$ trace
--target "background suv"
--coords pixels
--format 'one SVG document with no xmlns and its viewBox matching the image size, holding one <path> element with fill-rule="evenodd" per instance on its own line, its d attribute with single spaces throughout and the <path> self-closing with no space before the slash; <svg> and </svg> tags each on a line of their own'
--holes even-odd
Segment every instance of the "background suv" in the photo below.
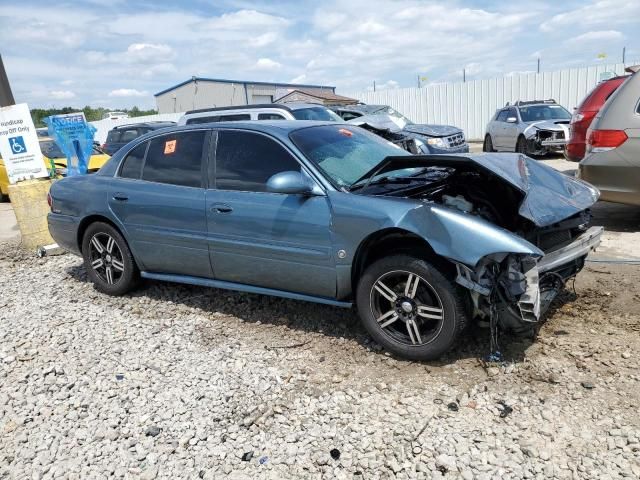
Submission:
<svg viewBox="0 0 640 480">
<path fill-rule="evenodd" d="M 483 151 L 487 152 L 498 151 L 506 151 L 522 153 L 528 155 L 543 155 L 555 151 L 562 151 L 566 143 L 571 115 L 566 109 L 552 100 L 534 101 L 517 101 L 512 106 L 508 103 L 504 108 L 497 111 L 487 126 L 483 147 Z"/>
<path fill-rule="evenodd" d="M 115 154 L 118 150 L 131 141 L 143 135 L 152 131 L 173 126 L 175 126 L 176 122 L 164 121 L 160 121 L 156 122 L 146 122 L 134 124 L 119 125 L 111 129 L 108 133 L 106 141 L 102 146 L 102 150 L 108 154 L 111 155 Z"/>
</svg>

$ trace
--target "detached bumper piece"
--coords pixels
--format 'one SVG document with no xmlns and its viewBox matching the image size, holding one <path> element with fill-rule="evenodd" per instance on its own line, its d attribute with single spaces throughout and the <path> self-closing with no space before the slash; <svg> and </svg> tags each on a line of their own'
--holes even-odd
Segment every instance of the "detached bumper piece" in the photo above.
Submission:
<svg viewBox="0 0 640 480">
<path fill-rule="evenodd" d="M 573 261 L 583 258 L 597 247 L 601 242 L 601 238 L 604 228 L 600 226 L 595 226 L 590 228 L 568 245 L 551 252 L 547 254 L 538 261 L 538 269 L 541 275 L 542 273 L 560 270 L 565 266 Z"/>
</svg>

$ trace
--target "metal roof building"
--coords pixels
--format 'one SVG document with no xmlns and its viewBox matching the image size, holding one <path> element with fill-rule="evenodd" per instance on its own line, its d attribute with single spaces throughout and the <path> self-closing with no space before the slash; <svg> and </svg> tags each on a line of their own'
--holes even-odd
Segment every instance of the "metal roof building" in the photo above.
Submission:
<svg viewBox="0 0 640 480">
<path fill-rule="evenodd" d="M 274 83 L 250 81 L 193 77 L 188 80 L 154 94 L 158 113 L 172 113 L 203 108 L 234 106 L 265 103 L 271 103 L 297 89 L 304 89 L 305 91 L 335 93 L 335 87 L 331 86 L 294 84 L 273 82 Z"/>
</svg>

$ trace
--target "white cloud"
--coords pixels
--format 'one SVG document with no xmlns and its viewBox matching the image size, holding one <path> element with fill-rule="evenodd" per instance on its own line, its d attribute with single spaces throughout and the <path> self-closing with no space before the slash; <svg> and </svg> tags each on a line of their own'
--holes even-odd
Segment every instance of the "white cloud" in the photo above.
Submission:
<svg viewBox="0 0 640 480">
<path fill-rule="evenodd" d="M 124 98 L 131 97 L 145 97 L 150 95 L 147 91 L 142 91 L 134 89 L 128 88 L 122 88 L 120 89 L 116 89 L 109 92 L 108 96 L 111 97 L 126 97 Z"/>
<path fill-rule="evenodd" d="M 140 64 L 148 64 L 163 63 L 173 59 L 175 56 L 175 52 L 169 45 L 163 44 L 139 43 L 134 43 L 129 46 L 120 59 L 131 63 Z"/>
<path fill-rule="evenodd" d="M 582 34 L 567 40 L 566 42 L 568 45 L 577 46 L 591 43 L 612 42 L 616 42 L 624 39 L 624 35 L 620 32 L 615 30 L 608 30 L 604 31 L 593 31 Z"/>
<path fill-rule="evenodd" d="M 279 70 L 283 65 L 269 58 L 259 58 L 254 67 L 254 68 L 258 70 Z"/>
<path fill-rule="evenodd" d="M 76 94 L 74 92 L 67 90 L 55 90 L 49 92 L 49 97 L 56 100 L 66 100 L 71 99 L 76 97 Z"/>
<path fill-rule="evenodd" d="M 268 32 L 261 35 L 254 37 L 249 38 L 249 45 L 255 48 L 259 48 L 264 47 L 271 44 L 275 42 L 278 37 L 277 32 Z"/>
<path fill-rule="evenodd" d="M 579 8 L 554 15 L 551 19 L 541 24 L 540 29 L 545 32 L 551 32 L 562 30 L 567 27 L 579 26 L 589 28 L 596 26 L 607 26 L 637 23 L 640 12 L 640 3 L 636 0 L 600 0 L 585 5 Z"/>
<path fill-rule="evenodd" d="M 306 82 L 307 78 L 306 74 L 302 74 L 293 78 L 288 82 L 290 83 L 294 83 L 294 84 L 298 83 L 302 83 Z"/>
</svg>

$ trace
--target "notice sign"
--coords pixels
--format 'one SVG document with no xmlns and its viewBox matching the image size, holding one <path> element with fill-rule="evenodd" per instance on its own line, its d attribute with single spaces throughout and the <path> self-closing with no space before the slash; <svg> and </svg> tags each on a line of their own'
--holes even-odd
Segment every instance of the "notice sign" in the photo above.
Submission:
<svg viewBox="0 0 640 480">
<path fill-rule="evenodd" d="M 48 131 L 67 157 L 67 176 L 71 176 L 79 174 L 86 174 L 88 163 L 93 152 L 93 139 L 96 128 L 86 122 L 85 117 L 83 112 L 51 116 L 43 119 L 48 126 Z"/>
<path fill-rule="evenodd" d="M 40 177 L 48 177 L 49 175 L 44 162 L 35 128 L 27 104 L 24 103 L 0 108 L 0 155 L 4 163 L 10 183 L 14 184 L 18 181 Z"/>
</svg>

